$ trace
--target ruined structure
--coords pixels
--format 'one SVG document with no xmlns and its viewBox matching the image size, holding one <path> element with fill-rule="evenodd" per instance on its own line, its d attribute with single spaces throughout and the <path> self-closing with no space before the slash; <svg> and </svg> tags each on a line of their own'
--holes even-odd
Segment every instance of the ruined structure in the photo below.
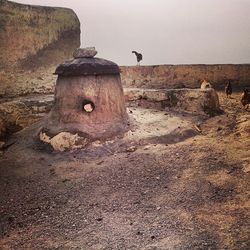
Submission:
<svg viewBox="0 0 250 250">
<path fill-rule="evenodd" d="M 7 1 L 0 1 L 0 97 L 14 97 L 22 95 L 53 92 L 54 88 L 52 73 L 53 73 L 55 65 L 71 57 L 74 50 L 80 46 L 80 23 L 77 16 L 71 9 L 63 8 L 25 5 Z"/>
<path fill-rule="evenodd" d="M 74 53 L 75 58 L 62 64 L 57 68 L 55 74 L 59 75 L 56 83 L 55 96 L 55 102 L 46 122 L 45 128 L 49 133 L 54 135 L 63 131 L 72 132 L 77 132 L 89 138 L 106 138 L 110 136 L 116 135 L 123 131 L 126 126 L 127 117 L 120 75 L 120 71 L 118 65 L 110 61 L 93 57 L 96 53 L 90 53 L 91 49 L 83 50 Z"/>
<path fill-rule="evenodd" d="M 55 78 L 53 73 L 57 65 L 61 62 L 71 57 L 74 50 L 80 46 L 80 23 L 77 16 L 71 9 L 63 8 L 25 5 L 3 0 L 0 3 L 0 140 L 13 133 L 39 120 L 44 114 L 50 110 L 52 99 L 50 95 L 43 96 L 46 94 L 54 94 Z"/>
</svg>

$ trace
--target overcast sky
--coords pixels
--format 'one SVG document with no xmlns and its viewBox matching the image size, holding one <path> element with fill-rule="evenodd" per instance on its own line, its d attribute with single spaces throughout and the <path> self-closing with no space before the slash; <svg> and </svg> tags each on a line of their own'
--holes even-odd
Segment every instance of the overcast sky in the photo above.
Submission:
<svg viewBox="0 0 250 250">
<path fill-rule="evenodd" d="M 155 64 L 178 64 L 221 63 L 250 63 L 250 0 L 19 0 L 15 2 L 40 5 L 68 7 L 74 10 L 77 14 L 81 23 L 81 39 L 82 47 L 91 46 L 95 46 L 98 51 L 98 57 L 109 59 L 114 61 L 121 65 L 131 65 L 136 64 L 135 56 L 130 52 L 134 49 L 143 54 L 143 58 L 142 65 Z"/>
</svg>

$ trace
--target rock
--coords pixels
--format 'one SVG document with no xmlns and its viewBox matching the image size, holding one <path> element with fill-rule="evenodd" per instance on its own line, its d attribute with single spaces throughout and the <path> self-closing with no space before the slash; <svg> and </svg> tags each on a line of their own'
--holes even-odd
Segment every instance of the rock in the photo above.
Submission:
<svg viewBox="0 0 250 250">
<path fill-rule="evenodd" d="M 90 104 L 92 103 L 87 103 L 89 104 L 85 104 L 83 108 L 87 113 L 89 113 L 93 111 L 94 109 L 93 105 Z"/>
<path fill-rule="evenodd" d="M 73 56 L 75 58 L 92 58 L 97 54 L 97 50 L 96 52 L 95 47 L 88 47 L 84 48 L 79 48 L 74 51 Z"/>
<path fill-rule="evenodd" d="M 55 151 L 59 151 L 62 152 L 67 150 L 71 150 L 78 149 L 82 148 L 87 145 L 88 141 L 87 138 L 80 137 L 76 132 L 76 134 L 72 134 L 68 132 L 62 132 L 51 138 L 45 133 L 44 132 L 40 132 L 40 140 L 51 145 Z"/>
<path fill-rule="evenodd" d="M 250 134 L 250 115 L 244 115 L 246 116 L 242 116 L 242 118 L 238 121 L 237 122 L 237 132 L 241 134 L 240 135 L 244 137 L 245 135 L 246 139 Z"/>
<path fill-rule="evenodd" d="M 137 148 L 136 146 L 132 146 L 128 148 L 125 150 L 128 152 L 134 152 L 138 149 Z"/>
<path fill-rule="evenodd" d="M 96 221 L 100 222 L 104 219 L 102 217 L 98 217 L 97 219 L 96 217 Z"/>
<path fill-rule="evenodd" d="M 105 162 L 103 160 L 99 162 L 98 161 L 97 165 L 100 165 Z"/>
<path fill-rule="evenodd" d="M 0 142 L 0 149 L 1 151 L 4 147 L 5 146 L 5 142 L 1 141 Z"/>
<path fill-rule="evenodd" d="M 141 99 L 143 97 L 143 93 L 144 93 L 143 89 L 137 88 L 124 88 L 124 91 L 125 101 L 133 101 Z"/>
</svg>

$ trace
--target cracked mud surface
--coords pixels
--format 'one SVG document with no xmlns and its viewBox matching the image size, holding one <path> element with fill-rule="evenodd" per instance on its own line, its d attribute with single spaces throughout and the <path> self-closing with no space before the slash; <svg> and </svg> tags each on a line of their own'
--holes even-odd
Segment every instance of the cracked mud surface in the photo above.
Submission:
<svg viewBox="0 0 250 250">
<path fill-rule="evenodd" d="M 31 134 L 35 128 L 26 129 L 17 135 L 18 141 L 2 153 L 0 160 L 0 249 L 88 249 L 92 250 L 131 249 L 153 250 L 180 249 L 249 249 L 250 241 L 249 208 L 250 139 L 249 112 L 242 109 L 238 102 L 239 94 L 234 94 L 232 99 L 227 99 L 220 93 L 220 101 L 225 114 L 205 120 L 194 117 L 156 110 L 130 107 L 130 116 L 135 118 L 139 124 L 138 128 L 128 132 L 124 138 L 117 138 L 111 141 L 93 143 L 83 150 L 63 153 L 52 153 L 33 141 Z M 202 132 L 198 133 L 194 126 L 198 123 Z"/>
</svg>

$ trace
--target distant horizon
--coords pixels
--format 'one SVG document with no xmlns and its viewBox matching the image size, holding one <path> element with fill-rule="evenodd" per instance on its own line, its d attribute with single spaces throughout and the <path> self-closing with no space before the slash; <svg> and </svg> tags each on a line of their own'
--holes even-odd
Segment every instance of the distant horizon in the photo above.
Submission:
<svg viewBox="0 0 250 250">
<path fill-rule="evenodd" d="M 69 2 L 65 0 L 18 0 L 13 2 L 34 5 L 57 7 L 64 7 L 72 9 L 77 15 L 81 24 L 81 47 L 87 47 L 94 46 L 98 52 L 97 57 L 104 58 L 115 62 L 122 66 L 131 66 L 136 65 L 136 57 L 131 52 L 135 50 L 143 54 L 142 66 L 155 65 L 209 65 L 232 64 L 250 64 L 250 16 L 247 11 L 250 10 L 250 1 L 246 0 L 202 0 L 191 0 L 187 1 L 181 0 L 129 0 L 125 1 L 113 0 L 87 0 L 83 1 L 79 0 L 73 0 Z"/>
</svg>

